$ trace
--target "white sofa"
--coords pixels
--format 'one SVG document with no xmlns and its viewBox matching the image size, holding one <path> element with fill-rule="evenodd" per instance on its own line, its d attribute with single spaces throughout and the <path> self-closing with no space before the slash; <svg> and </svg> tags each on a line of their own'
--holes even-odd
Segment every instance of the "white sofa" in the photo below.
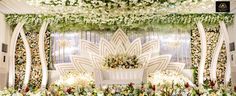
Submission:
<svg viewBox="0 0 236 96">
<path fill-rule="evenodd" d="M 145 70 L 143 69 L 105 69 L 107 70 L 101 69 L 96 69 L 94 70 L 95 76 L 95 83 L 97 87 L 101 87 L 102 85 L 117 84 L 127 84 L 131 83 L 140 84 L 147 81 L 147 75 Z"/>
</svg>

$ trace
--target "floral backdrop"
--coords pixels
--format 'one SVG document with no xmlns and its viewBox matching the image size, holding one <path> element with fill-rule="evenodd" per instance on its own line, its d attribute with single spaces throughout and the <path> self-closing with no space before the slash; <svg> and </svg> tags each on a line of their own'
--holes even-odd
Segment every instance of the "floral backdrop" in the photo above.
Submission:
<svg viewBox="0 0 236 96">
<path fill-rule="evenodd" d="M 210 66 L 212 58 L 212 55 L 214 51 L 214 47 L 215 48 L 218 41 L 219 33 L 219 28 L 212 28 L 208 29 L 204 29 L 206 30 L 207 50 L 207 56 L 205 66 L 204 77 L 204 81 L 205 83 L 209 83 L 210 79 Z M 200 40 L 200 35 L 197 29 L 193 29 L 191 32 L 191 54 L 192 63 L 194 71 L 194 81 L 196 85 L 197 83 L 197 75 L 198 67 L 200 60 L 201 56 L 200 55 L 201 50 L 200 45 L 201 45 Z M 223 45 L 221 49 L 220 54 L 218 58 L 217 69 L 217 83 L 219 84 L 223 84 L 224 78 L 225 69 L 226 57 L 226 52 L 225 45 L 223 42 Z"/>
<path fill-rule="evenodd" d="M 139 31 L 125 31 L 128 36 L 130 41 L 132 41 L 138 38 L 142 38 L 141 39 L 142 44 L 152 40 L 158 40 L 160 43 L 160 53 L 159 50 L 154 50 L 154 51 L 153 55 L 164 54 L 170 54 L 172 55 L 171 62 L 181 62 L 186 64 L 184 68 L 191 68 L 191 59 L 190 54 L 191 56 L 190 49 L 190 39 L 191 37 L 189 31 L 177 29 L 157 29 L 159 30 Z M 80 39 L 87 40 L 96 44 L 97 45 L 99 44 L 100 38 L 104 38 L 108 40 L 110 40 L 115 31 L 77 31 L 75 32 L 65 32 L 67 33 L 53 32 L 51 34 L 51 42 L 52 64 L 50 64 L 50 68 L 48 69 L 56 69 L 52 66 L 59 63 L 71 63 L 70 59 L 71 55 L 76 55 L 80 54 Z"/>
<path fill-rule="evenodd" d="M 27 39 L 28 42 L 30 46 L 31 52 L 32 61 L 31 70 L 30 79 L 29 84 L 30 88 L 39 88 L 41 84 L 42 74 L 42 68 L 39 55 L 38 41 L 39 37 L 39 33 L 37 32 L 25 32 Z M 26 52 L 24 47 L 23 42 L 20 36 L 19 36 L 17 41 L 15 61 L 16 66 L 16 70 L 15 77 L 16 75 L 15 83 L 15 87 L 18 89 L 22 87 L 24 79 L 25 72 L 26 56 Z M 50 57 L 49 59 L 50 49 L 50 32 L 46 32 L 45 45 L 46 61 L 47 59 L 48 65 L 50 62 Z"/>
<path fill-rule="evenodd" d="M 30 45 L 32 58 L 32 64 L 31 73 L 30 86 L 33 87 L 39 88 L 41 81 L 42 74 L 41 69 L 41 64 L 39 56 L 38 43 L 38 32 L 26 32 L 27 39 Z M 25 48 L 24 48 L 22 39 L 19 37 L 17 42 L 16 53 L 16 78 L 15 85 L 16 83 L 16 88 L 21 88 L 23 83 L 24 77 L 26 58 Z M 219 29 L 217 28 L 205 29 L 208 31 L 206 32 L 207 38 L 207 57 L 206 62 L 204 75 L 205 79 L 204 79 L 206 83 L 210 80 L 210 65 L 212 54 L 218 40 L 219 33 Z M 197 81 L 197 73 L 198 65 L 200 61 L 200 55 L 199 53 L 201 52 L 200 45 L 200 37 L 199 33 L 197 29 L 193 29 L 192 31 L 191 29 L 191 57 L 192 67 L 195 71 L 194 70 L 195 84 Z M 225 45 L 223 45 L 219 56 L 217 68 L 217 80 L 218 84 L 222 84 L 224 79 L 225 64 L 226 60 L 226 54 Z M 46 32 L 45 46 L 45 50 L 48 64 L 51 64 L 50 56 L 51 54 L 50 50 L 52 45 L 50 45 L 52 41 L 50 39 L 50 32 Z"/>
<path fill-rule="evenodd" d="M 39 88 L 42 79 L 41 64 L 39 56 L 38 39 L 38 32 L 40 27 L 44 21 L 50 21 L 47 31 L 51 31 L 46 33 L 45 48 L 47 61 L 49 68 L 53 68 L 54 61 L 65 62 L 69 61 L 64 58 L 67 54 L 63 53 L 69 52 L 64 47 L 70 44 L 65 40 L 58 41 L 52 36 L 50 36 L 50 32 L 98 31 L 113 31 L 121 27 L 125 31 L 132 30 L 146 32 L 140 35 L 147 34 L 149 29 L 173 29 L 175 28 L 189 32 L 189 30 L 193 29 L 191 33 L 191 41 L 183 40 L 183 42 L 187 42 L 187 46 L 191 45 L 191 55 L 190 53 L 190 48 L 185 46 L 179 51 L 177 48 L 180 43 L 177 42 L 161 43 L 167 51 L 169 51 L 167 45 L 173 47 L 169 49 L 177 51 L 173 54 L 177 54 L 186 52 L 187 56 L 181 56 L 186 58 L 181 59 L 186 61 L 186 65 L 192 66 L 194 70 L 194 77 L 197 78 L 198 64 L 200 61 L 200 40 L 198 30 L 192 28 L 195 28 L 196 22 L 201 21 L 204 25 L 206 27 L 218 26 L 219 21 L 224 21 L 228 25 L 232 24 L 234 19 L 234 15 L 230 13 L 212 13 L 215 2 L 214 0 L 19 0 L 38 8 L 37 12 L 42 14 L 6 14 L 6 20 L 13 29 L 17 24 L 23 20 L 25 21 L 24 29 L 31 49 L 32 58 L 32 62 L 30 84 L 30 88 Z M 21 38 L 19 37 L 17 44 L 15 60 L 16 64 L 16 88 L 21 88 L 24 78 L 26 54 Z M 208 46 L 206 63 L 204 75 L 205 77 L 205 81 L 209 81 L 209 70 L 212 54 L 216 44 L 219 35 L 218 28 L 211 30 L 207 30 L 207 48 Z M 222 84 L 225 69 L 226 55 L 225 46 L 224 44 L 221 51 L 217 67 L 217 82 Z M 100 38 L 100 36 L 94 35 L 90 32 L 86 32 L 85 36 L 80 36 L 92 41 L 96 36 Z M 58 43 L 63 48 L 59 48 L 55 52 L 53 47 Z M 151 36 L 145 36 L 149 39 L 157 38 L 151 34 Z M 169 34 L 168 37 L 164 37 L 164 39 L 174 39 Z M 76 51 L 73 53 L 77 53 L 78 48 L 75 47 Z M 192 57 L 190 62 L 189 54 Z M 51 63 L 50 57 L 52 57 L 52 61 Z M 60 60 L 56 60 L 58 56 Z M 175 61 L 179 61 L 178 57 Z M 196 10 L 202 11 L 200 13 Z M 188 32 L 188 39 L 190 38 Z M 134 37 L 128 36 L 132 39 Z M 132 88 L 132 86 L 127 87 Z M 92 39 L 91 36 L 94 36 Z"/>
<path fill-rule="evenodd" d="M 19 35 L 17 42 L 16 48 L 16 52 L 15 59 L 16 57 L 15 62 L 15 71 L 16 69 L 15 73 L 16 71 L 15 76 L 16 76 L 15 81 L 15 87 L 17 88 L 21 88 L 23 84 L 25 70 L 26 58 L 26 53 L 25 49 L 23 45 L 23 42 L 20 36 Z"/>
</svg>

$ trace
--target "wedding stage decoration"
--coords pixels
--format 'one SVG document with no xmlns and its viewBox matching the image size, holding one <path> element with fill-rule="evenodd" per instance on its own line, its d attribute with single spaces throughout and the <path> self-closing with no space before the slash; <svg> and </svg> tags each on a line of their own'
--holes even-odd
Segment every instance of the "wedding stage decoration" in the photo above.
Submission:
<svg viewBox="0 0 236 96">
<path fill-rule="evenodd" d="M 72 64 L 59 64 L 55 65 L 56 69 L 61 75 L 65 74 L 75 68 L 79 72 L 86 72 L 95 74 L 95 83 L 97 87 L 106 84 L 126 84 L 130 82 L 141 84 L 139 83 L 147 81 L 147 75 L 156 71 L 159 70 L 173 69 L 182 72 L 183 68 L 184 68 L 185 64 L 178 64 L 170 63 L 171 55 L 161 55 L 153 56 L 152 54 L 154 51 L 159 52 L 160 48 L 159 47 L 159 42 L 154 40 L 146 43 L 142 45 L 140 38 L 136 39 L 132 42 L 130 42 L 127 35 L 119 28 L 114 34 L 110 42 L 102 38 L 98 46 L 88 41 L 84 40 L 80 40 L 80 55 L 71 57 Z"/>
<path fill-rule="evenodd" d="M 224 13 L 208 13 L 212 7 L 213 0 L 147 0 L 143 1 L 137 0 L 118 1 L 110 0 L 94 0 L 96 1 L 80 0 L 24 0 L 34 5 L 46 12 L 35 14 L 6 14 L 6 20 L 13 29 L 20 22 L 24 21 L 25 23 L 22 29 L 26 32 L 26 38 L 23 39 L 29 40 L 30 50 L 32 54 L 32 70 L 26 70 L 25 65 L 26 53 L 22 43 L 21 38 L 18 38 L 16 50 L 16 60 L 12 60 L 16 63 L 16 67 L 9 67 L 17 70 L 12 74 L 15 75 L 15 85 L 16 89 L 7 89 L 0 92 L 1 95 L 7 95 L 11 94 L 22 95 L 86 95 L 110 95 L 119 94 L 126 95 L 130 94 L 137 95 L 177 95 L 181 94 L 196 95 L 220 95 L 227 94 L 234 95 L 234 90 L 227 86 L 219 85 L 226 81 L 228 83 L 229 75 L 222 74 L 228 70 L 227 65 L 226 53 L 228 44 L 227 39 L 220 52 L 217 68 L 215 68 L 216 63 L 213 64 L 213 51 L 217 46 L 216 41 L 221 42 L 222 33 L 206 33 L 206 37 L 211 36 L 212 38 L 201 41 L 209 45 L 201 47 L 202 42 L 197 39 L 202 39 L 201 34 L 205 33 L 203 26 L 198 29 L 201 33 L 196 35 L 195 31 L 196 26 L 203 25 L 210 29 L 218 26 L 221 21 L 228 25 L 233 23 L 234 14 Z M 81 48 L 79 48 L 80 54 L 71 56 L 71 63 L 55 64 L 57 72 L 61 74 L 61 79 L 49 86 L 47 90 L 41 90 L 37 90 L 42 82 L 45 89 L 47 82 L 47 68 L 46 64 L 54 64 L 50 60 L 50 32 L 87 31 L 114 31 L 119 28 L 124 29 L 128 34 L 130 30 L 153 31 L 156 29 L 166 29 L 191 30 L 192 42 L 192 63 L 194 72 L 194 84 L 183 75 L 181 74 L 186 64 L 178 62 L 170 62 L 171 55 L 161 54 L 152 54 L 154 50 L 160 51 L 159 45 L 159 41 L 152 41 L 142 44 L 140 38 L 130 41 L 122 30 L 118 30 L 113 36 L 111 40 L 101 39 L 98 45 L 82 39 L 80 43 Z M 41 25 L 47 31 L 45 43 L 45 47 L 37 47 L 39 41 L 41 46 L 43 43 L 42 38 L 44 34 L 37 35 Z M 199 6 L 203 6 L 204 4 L 208 6 L 201 8 L 207 11 L 206 13 L 194 13 L 199 10 Z M 197 84 L 197 80 L 201 81 L 205 80 L 203 87 L 198 87 L 194 85 Z M 22 82 L 29 74 L 33 77 L 29 79 L 29 84 Z M 45 27 L 43 22 L 47 22 L 50 25 Z M 47 61 L 40 59 L 45 55 Z M 198 53 L 204 51 L 203 57 Z M 210 71 L 210 67 L 217 72 Z M 46 54 L 42 54 L 45 48 Z M 30 32 L 36 32 L 34 35 Z M 189 10 L 191 13 L 186 14 Z M 66 44 L 64 41 L 61 45 Z M 41 39 L 37 41 L 39 36 Z M 227 80 L 222 80 L 227 77 Z M 39 62 L 41 60 L 46 62 Z"/>
<path fill-rule="evenodd" d="M 176 69 L 174 68 L 175 70 L 183 69 L 181 67 L 176 67 L 176 68 L 179 68 L 179 69 Z M 75 70 L 75 68 L 70 68 L 72 69 Z M 65 70 L 61 70 L 65 72 Z M 171 69 L 170 67 L 167 68 Z M 173 63 L 171 62 L 174 65 Z M 63 72 L 60 72 L 63 73 Z M 66 66 L 68 66 L 66 65 Z M 89 56 L 88 56 L 89 57 Z M 102 63 L 103 64 L 103 63 Z M 170 66 L 170 65 L 169 65 Z M 173 68 L 173 67 L 172 68 Z"/>
<path fill-rule="evenodd" d="M 60 81 L 62 85 L 51 85 L 51 91 L 50 89 L 42 91 L 39 90 L 35 91 L 37 89 L 31 89 L 27 86 L 26 89 L 19 90 L 11 89 L 7 89 L 0 92 L 0 94 L 20 94 L 18 95 L 27 94 L 33 95 L 38 94 L 51 94 L 56 95 L 54 94 L 67 95 L 81 95 L 106 94 L 104 95 L 111 94 L 123 94 L 125 95 L 130 94 L 139 95 L 148 94 L 146 95 L 153 94 L 157 95 L 168 94 L 175 94 L 173 95 L 180 94 L 198 94 L 204 95 L 202 94 L 208 95 L 213 94 L 222 95 L 224 94 L 233 95 L 235 94 L 233 90 L 229 87 L 225 87 L 221 85 L 217 88 L 213 87 L 216 86 L 215 82 L 213 81 L 207 84 L 210 84 L 203 87 L 192 87 L 190 83 L 188 83 L 187 79 L 186 81 L 182 79 L 177 79 L 177 81 L 170 82 L 170 81 L 166 82 L 164 79 L 163 83 L 154 83 L 156 82 L 148 83 L 143 84 L 146 86 L 151 85 L 151 86 L 155 85 L 156 87 L 145 87 L 142 89 L 142 83 L 140 83 L 141 87 L 137 87 L 136 89 L 135 85 L 140 86 L 139 84 L 134 84 L 136 85 L 131 84 L 127 86 L 121 87 L 118 85 L 119 86 L 104 88 L 108 90 L 101 89 L 94 87 L 96 83 L 97 82 L 93 83 L 87 87 L 80 87 L 82 86 L 74 87 L 66 87 L 62 84 L 69 84 L 65 82 L 68 82 L 73 81 L 73 78 L 72 79 L 66 77 L 64 80 Z M 86 50 L 81 53 L 81 56 L 72 56 L 72 60 L 73 64 L 79 67 L 77 67 L 72 66 L 68 64 L 65 66 L 73 67 L 75 72 L 79 70 L 76 68 L 78 68 L 83 71 L 80 72 L 91 72 L 92 68 L 90 66 L 84 67 L 86 66 L 82 65 L 83 67 L 76 65 L 73 58 L 81 59 L 82 58 L 84 59 L 82 60 L 78 60 L 81 61 L 77 64 L 87 63 L 92 64 L 98 64 L 98 61 L 99 62 L 103 62 L 107 60 L 103 60 L 108 56 L 105 55 L 101 58 L 95 59 L 97 58 L 93 58 L 92 62 L 86 62 L 90 60 L 88 60 L 83 58 L 83 57 L 88 58 L 95 57 L 99 57 L 100 53 L 98 46 L 94 46 L 90 43 L 85 40 L 80 40 L 84 43 L 80 43 L 82 46 L 82 44 L 85 46 L 80 48 L 82 50 Z M 144 54 L 148 54 L 153 53 L 149 50 L 157 48 L 159 42 L 153 41 L 155 44 L 150 43 L 144 44 L 140 47 L 136 47 L 132 48 L 135 49 L 139 48 L 142 49 L 141 53 L 141 55 L 130 55 L 126 57 L 133 56 L 137 56 L 137 58 L 141 56 Z M 109 47 L 116 49 L 114 48 L 121 49 L 125 49 L 122 47 L 128 43 L 132 44 L 124 51 L 125 50 L 120 50 L 113 52 L 112 51 L 109 53 L 124 52 L 130 52 L 128 51 L 129 47 L 133 44 L 128 40 L 128 38 L 126 43 L 122 42 L 119 42 L 116 44 L 122 43 L 121 46 L 117 47 L 112 47 L 112 43 L 114 43 L 115 42 L 108 41 L 103 39 L 103 45 L 104 43 L 108 45 L 110 44 L 111 46 L 105 46 L 105 50 L 109 52 Z M 177 71 L 180 71 L 184 68 L 179 65 L 178 65 L 172 62 L 167 64 L 167 68 L 163 70 L 170 69 L 174 70 L 173 69 L 173 68 Z M 120 30 L 118 30 L 116 34 L 120 33 L 118 37 L 123 38 L 123 39 L 116 39 L 113 41 L 118 40 L 122 40 L 126 41 L 124 39 L 123 37 L 127 37 L 125 33 Z M 154 56 L 151 55 L 149 62 L 149 63 L 145 63 L 149 65 L 151 61 L 153 58 L 154 66 L 156 63 L 156 61 L 154 61 L 162 55 Z M 60 71 L 62 75 L 67 73 L 69 69 L 64 69 L 62 68 L 67 68 L 63 65 L 64 66 L 58 69 L 59 73 Z M 102 65 L 97 65 L 94 67 L 105 67 L 101 64 L 106 64 L 104 63 L 99 63 Z M 159 86 L 161 86 L 161 84 L 165 84 L 159 90 L 155 88 Z M 182 82 L 182 87 L 179 86 L 178 83 L 176 84 L 178 81 Z M 139 62 L 143 60 L 139 58 L 140 59 L 135 59 L 132 61 L 137 61 Z M 140 52 L 138 51 L 136 52 L 132 52 L 130 53 L 136 54 Z M 155 73 L 154 76 L 154 81 L 158 80 L 160 80 L 158 78 L 155 80 Z M 126 61 L 131 59 L 119 59 Z M 134 44 L 141 45 L 141 43 L 132 43 Z M 146 47 L 151 45 L 155 45 L 157 46 L 148 47 Z M 79 77 L 74 79 L 80 81 Z M 126 56 L 122 56 L 118 55 L 118 57 L 124 57 Z M 167 71 L 163 73 L 172 73 Z M 153 89 L 158 90 L 156 91 L 152 91 Z M 148 52 L 143 52 L 143 50 L 145 50 Z M 163 77 L 168 79 L 170 77 Z M 135 40 L 132 42 L 136 41 L 137 42 L 139 40 Z M 176 67 L 171 67 L 171 66 L 175 66 L 176 65 Z M 102 52 L 106 53 L 104 51 L 100 51 Z M 156 77 L 159 77 L 158 74 Z M 114 91 L 114 90 L 118 90 L 119 91 Z M 104 48 L 104 46 L 100 48 Z M 65 79 L 69 79 L 68 81 Z M 185 82 L 184 86 L 183 82 Z M 139 91 L 141 90 L 145 90 L 143 91 Z M 173 78 L 176 76 L 171 77 Z M 70 82 L 69 85 L 71 85 Z M 121 64 L 123 63 L 118 63 Z M 185 65 L 180 65 L 183 66 Z M 71 75 L 74 76 L 76 75 Z M 164 75 L 159 75 L 162 76 Z M 88 84 L 90 83 L 85 83 Z M 55 89 L 57 90 L 52 90 Z M 123 89 L 125 90 L 120 90 Z M 184 90 L 187 89 L 189 90 Z M 131 91 L 134 90 L 136 91 Z"/>
</svg>

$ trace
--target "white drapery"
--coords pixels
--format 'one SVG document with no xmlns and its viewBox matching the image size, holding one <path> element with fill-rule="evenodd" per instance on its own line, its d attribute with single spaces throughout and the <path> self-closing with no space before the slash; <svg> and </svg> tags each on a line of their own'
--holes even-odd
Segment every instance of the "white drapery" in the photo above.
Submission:
<svg viewBox="0 0 236 96">
<path fill-rule="evenodd" d="M 186 63 L 185 69 L 186 68 L 191 68 L 191 48 L 190 44 L 191 38 L 189 30 L 166 29 L 165 29 L 159 29 L 161 30 L 147 31 L 137 31 L 139 32 L 130 31 L 126 33 L 128 36 L 130 41 L 132 41 L 136 39 L 137 38 L 141 38 L 141 40 L 142 44 L 148 41 L 155 40 L 159 40 L 160 42 L 160 52 L 155 52 L 154 54 L 158 53 L 163 54 L 171 54 L 172 56 L 172 62 L 179 62 Z M 80 50 L 79 45 L 80 39 L 87 40 L 96 44 L 100 41 L 100 38 L 104 38 L 108 40 L 110 40 L 112 36 L 113 32 L 101 31 L 103 32 L 91 31 L 81 31 L 77 32 L 73 32 L 61 33 L 56 32 L 51 34 L 52 46 L 52 64 L 64 63 L 70 63 L 70 55 L 75 55 L 80 54 L 79 51 Z M 50 65 L 51 69 L 54 66 Z"/>
</svg>

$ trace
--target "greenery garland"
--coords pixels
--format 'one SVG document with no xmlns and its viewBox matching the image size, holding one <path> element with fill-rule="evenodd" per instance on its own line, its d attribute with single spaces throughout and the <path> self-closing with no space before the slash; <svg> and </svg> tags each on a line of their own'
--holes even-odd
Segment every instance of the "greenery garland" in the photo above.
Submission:
<svg viewBox="0 0 236 96">
<path fill-rule="evenodd" d="M 26 30 L 39 30 L 39 29 L 41 25 L 44 20 L 48 20 L 51 22 L 49 28 L 50 31 L 58 32 L 77 31 L 86 30 L 84 31 L 93 30 L 116 30 L 117 28 L 121 28 L 125 30 L 146 30 L 164 28 L 174 28 L 189 29 L 194 26 L 197 21 L 201 21 L 204 25 L 205 26 L 218 26 L 219 21 L 223 21 L 227 24 L 229 24 L 233 23 L 234 14 L 220 13 L 214 13 L 212 14 L 175 14 L 163 15 L 165 16 L 155 14 L 149 15 L 144 15 L 126 16 L 110 17 L 105 19 L 105 20 L 100 18 L 100 17 L 89 18 L 78 14 L 10 14 L 6 15 L 6 20 L 12 27 L 16 26 L 17 23 L 25 19 L 26 23 L 24 26 Z"/>
<path fill-rule="evenodd" d="M 34 1 L 36 0 L 24 0 L 31 5 L 35 5 L 41 7 L 43 7 L 47 13 L 76 13 L 83 14 L 89 16 L 96 14 L 94 15 L 102 15 L 106 16 L 111 15 L 109 16 L 115 15 L 134 14 L 147 14 L 158 13 L 163 14 L 184 12 L 185 13 L 191 11 L 188 9 L 199 9 L 197 5 L 205 6 L 201 4 L 203 4 L 212 6 L 214 3 L 213 1 L 191 0 L 37 0 L 37 2 Z M 206 7 L 210 9 L 210 6 Z M 204 7 L 203 10 L 205 10 Z"/>
<path fill-rule="evenodd" d="M 128 7 L 126 6 L 130 7 L 134 7 L 136 6 L 141 7 L 150 6 L 157 3 L 158 4 L 168 3 L 170 5 L 175 5 L 177 3 L 181 3 L 185 1 L 188 1 L 186 0 L 171 0 L 173 1 L 169 0 L 148 0 L 150 1 L 144 0 L 95 0 L 97 1 L 89 0 L 59 0 L 43 0 L 39 3 L 42 5 L 60 6 L 81 6 L 81 3 L 89 5 L 95 7 L 107 7 L 108 9 L 108 6 L 110 10 L 112 8 L 116 9 L 114 8 L 119 8 L 123 6 Z M 196 1 L 200 1 L 198 0 L 192 0 L 192 2 Z M 30 1 L 32 0 L 28 0 Z"/>
</svg>

